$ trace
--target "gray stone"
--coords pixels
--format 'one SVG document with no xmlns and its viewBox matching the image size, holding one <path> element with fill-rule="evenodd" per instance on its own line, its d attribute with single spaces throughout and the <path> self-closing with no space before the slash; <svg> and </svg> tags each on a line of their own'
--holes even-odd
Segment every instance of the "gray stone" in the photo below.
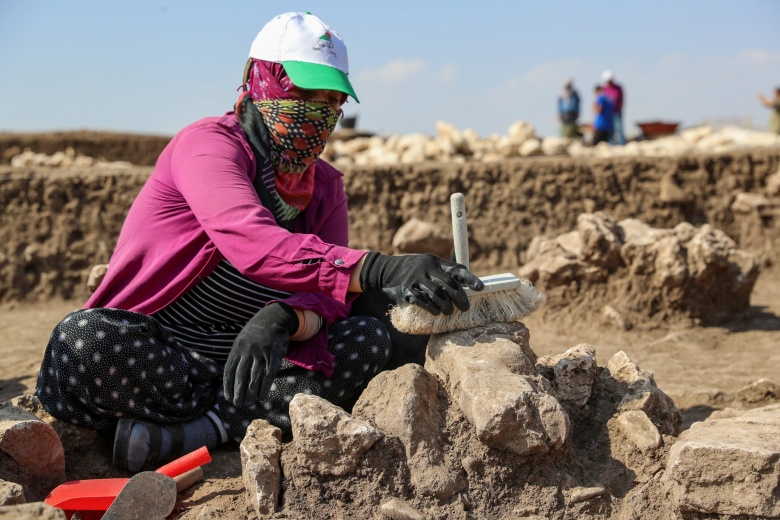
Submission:
<svg viewBox="0 0 780 520">
<path fill-rule="evenodd" d="M 280 429 L 261 419 L 257 419 L 251 423 L 240 445 L 240 451 L 242 466 L 242 474 L 248 502 L 259 517 L 270 515 L 275 512 L 281 488 L 281 474 L 280 461 L 282 442 L 282 434 Z"/>
<path fill-rule="evenodd" d="M 24 494 L 23 488 L 20 484 L 13 482 L 9 482 L 4 480 L 0 480 L 0 506 L 5 506 L 21 504 L 25 503 L 26 501 Z"/>
<path fill-rule="evenodd" d="M 449 394 L 475 428 L 478 438 L 490 447 L 523 455 L 542 454 L 562 446 L 569 432 L 570 425 L 568 416 L 556 398 L 551 395 L 550 383 L 542 377 L 533 375 L 535 357 L 528 344 L 527 328 L 520 323 L 502 323 L 456 332 L 432 336 L 427 347 L 425 368 L 443 382 Z"/>
<path fill-rule="evenodd" d="M 320 397 L 299 393 L 290 402 L 289 411 L 293 435 L 293 443 L 297 461 L 300 465 L 317 474 L 324 475 L 344 476 L 353 473 L 359 464 L 362 455 L 383 437 L 383 433 L 365 421 L 353 418 L 345 411 Z"/>
<path fill-rule="evenodd" d="M 780 517 L 780 501 L 777 496 L 780 490 L 780 403 L 755 409 L 736 417 L 709 420 L 694 423 L 684 436 L 673 445 L 670 451 L 663 480 L 671 484 L 678 509 L 706 514 L 733 515 L 745 515 L 766 518 Z"/>
<path fill-rule="evenodd" d="M 407 364 L 395 370 L 381 373 L 371 381 L 353 408 L 353 417 L 366 419 L 386 434 L 398 437 L 404 445 L 412 483 L 420 494 L 446 499 L 465 488 L 466 483 L 459 473 L 446 466 L 440 438 L 439 386 L 436 378 L 419 365 Z"/>
</svg>

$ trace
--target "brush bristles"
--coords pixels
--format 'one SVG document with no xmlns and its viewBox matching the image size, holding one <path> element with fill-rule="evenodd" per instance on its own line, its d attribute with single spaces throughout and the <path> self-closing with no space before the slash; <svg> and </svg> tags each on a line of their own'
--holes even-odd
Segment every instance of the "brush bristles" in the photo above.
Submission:
<svg viewBox="0 0 780 520">
<path fill-rule="evenodd" d="M 403 303 L 390 309 L 391 322 L 399 331 L 412 334 L 435 334 L 468 329 L 498 322 L 514 322 L 532 313 L 544 302 L 545 298 L 528 280 L 522 280 L 516 288 L 483 294 L 475 293 L 469 296 L 470 307 L 468 311 L 462 312 L 457 309 L 449 316 L 442 314 L 435 316 L 415 305 Z"/>
</svg>

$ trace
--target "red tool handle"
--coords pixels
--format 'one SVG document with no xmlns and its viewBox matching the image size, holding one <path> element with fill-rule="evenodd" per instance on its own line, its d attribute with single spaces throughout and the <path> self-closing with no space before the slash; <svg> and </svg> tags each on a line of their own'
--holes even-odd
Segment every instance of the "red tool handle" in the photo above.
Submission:
<svg viewBox="0 0 780 520">
<path fill-rule="evenodd" d="M 206 446 L 204 446 L 157 469 L 156 472 L 166 475 L 172 478 L 187 472 L 195 468 L 203 465 L 211 461 L 210 455 Z"/>
</svg>

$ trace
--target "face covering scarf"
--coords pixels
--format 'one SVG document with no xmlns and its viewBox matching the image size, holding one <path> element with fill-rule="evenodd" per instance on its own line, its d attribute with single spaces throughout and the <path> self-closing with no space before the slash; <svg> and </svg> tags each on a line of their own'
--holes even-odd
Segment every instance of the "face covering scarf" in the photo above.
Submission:
<svg viewBox="0 0 780 520">
<path fill-rule="evenodd" d="M 314 185 L 314 164 L 324 149 L 326 141 L 334 130 L 338 117 L 338 110 L 323 103 L 284 99 L 265 100 L 253 101 L 268 131 L 271 160 L 274 167 L 277 194 L 288 207 L 284 218 L 290 218 L 289 212 L 298 213 L 306 208 L 311 198 Z"/>
<path fill-rule="evenodd" d="M 258 193 L 264 204 L 272 210 L 278 223 L 289 229 L 294 218 L 308 206 L 314 186 L 314 161 L 295 177 L 291 176 L 296 169 L 287 161 L 291 156 L 285 153 L 280 139 L 272 139 L 270 135 L 273 125 L 270 125 L 274 112 L 280 112 L 270 108 L 266 110 L 267 116 L 263 116 L 254 104 L 266 101 L 285 100 L 303 102 L 289 91 L 294 87 L 281 64 L 249 58 L 246 64 L 241 94 L 235 108 L 241 124 L 258 159 L 258 175 L 262 180 Z M 267 178 L 261 174 L 265 169 L 264 162 L 269 161 L 268 167 L 274 170 L 273 178 Z M 317 148 L 316 144 L 304 147 L 313 150 Z M 342 114 L 337 108 L 336 119 Z M 346 93 L 342 99 L 342 105 L 347 99 Z M 296 148 L 290 148 L 298 155 Z M 334 128 L 330 127 L 329 136 Z M 289 168 L 283 166 L 288 162 Z M 279 171 L 280 165 L 284 171 Z"/>
</svg>

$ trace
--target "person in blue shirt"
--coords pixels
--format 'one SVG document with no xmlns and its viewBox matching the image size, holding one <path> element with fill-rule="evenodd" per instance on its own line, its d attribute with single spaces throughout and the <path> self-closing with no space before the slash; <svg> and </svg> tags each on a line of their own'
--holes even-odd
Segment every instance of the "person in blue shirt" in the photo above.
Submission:
<svg viewBox="0 0 780 520">
<path fill-rule="evenodd" d="M 561 136 L 569 138 L 575 138 L 580 136 L 578 125 L 578 120 L 580 113 L 580 101 L 579 94 L 573 86 L 573 81 L 570 77 L 565 80 L 564 86 L 558 98 L 558 116 L 561 127 Z"/>
<path fill-rule="evenodd" d="M 596 85 L 594 92 L 596 99 L 593 106 L 595 114 L 593 129 L 594 132 L 592 145 L 594 146 L 603 141 L 608 142 L 614 129 L 613 123 L 614 107 L 611 99 L 604 93 L 604 88 L 600 85 Z"/>
</svg>

